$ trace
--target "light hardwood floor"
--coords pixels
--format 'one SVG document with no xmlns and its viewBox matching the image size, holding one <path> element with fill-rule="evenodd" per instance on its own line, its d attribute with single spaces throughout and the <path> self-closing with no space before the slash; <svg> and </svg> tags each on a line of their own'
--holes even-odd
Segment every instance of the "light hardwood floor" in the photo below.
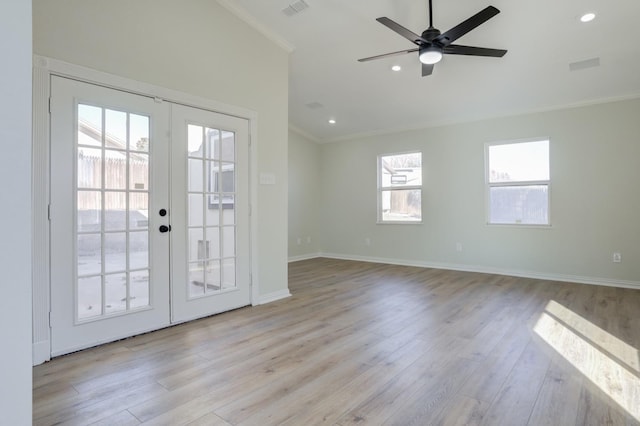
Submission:
<svg viewBox="0 0 640 426">
<path fill-rule="evenodd" d="M 34 368 L 34 424 L 157 425 L 350 425 L 354 424 L 439 425 L 640 425 L 640 291 L 634 290 L 553 282 L 491 275 L 324 259 L 316 259 L 289 264 L 291 298 L 261 306 L 246 308 L 65 356 Z"/>
</svg>

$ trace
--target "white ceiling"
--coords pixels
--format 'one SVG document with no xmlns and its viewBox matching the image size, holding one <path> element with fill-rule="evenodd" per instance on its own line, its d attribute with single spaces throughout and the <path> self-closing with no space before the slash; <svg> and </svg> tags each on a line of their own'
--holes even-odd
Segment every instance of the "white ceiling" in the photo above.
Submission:
<svg viewBox="0 0 640 426">
<path fill-rule="evenodd" d="M 415 47 L 410 42 L 374 20 L 385 15 L 419 35 L 428 25 L 427 0 L 306 0 L 309 8 L 289 18 L 281 11 L 296 0 L 217 0 L 248 21 L 252 22 L 266 34 L 291 46 L 289 86 L 289 124 L 318 141 L 335 141 L 359 135 L 381 133 L 548 109 L 640 95 L 640 0 L 433 0 L 434 26 L 444 32 L 491 4 L 502 12 L 461 38 L 455 43 L 509 50 L 503 58 L 491 58 L 445 55 L 431 76 L 421 77 L 417 53 L 361 63 L 356 59 Z M 568 64 L 599 57 L 600 66 L 570 72 Z M 578 18 L 587 11 L 597 12 L 596 20 L 582 24 Z M 402 72 L 390 71 L 393 64 L 402 65 Z M 308 108 L 309 103 L 321 103 L 321 108 Z M 328 123 L 330 117 L 338 121 L 334 126 Z"/>
</svg>

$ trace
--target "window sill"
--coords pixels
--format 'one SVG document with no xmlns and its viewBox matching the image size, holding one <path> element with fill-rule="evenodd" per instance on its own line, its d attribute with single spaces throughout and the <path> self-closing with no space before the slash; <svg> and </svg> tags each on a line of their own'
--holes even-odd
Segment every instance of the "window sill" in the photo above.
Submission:
<svg viewBox="0 0 640 426">
<path fill-rule="evenodd" d="M 397 224 L 404 225 L 420 225 L 424 222 L 420 221 L 377 221 L 376 224 L 379 225 L 399 225 Z"/>
<path fill-rule="evenodd" d="M 511 224 L 503 223 L 505 224 L 499 223 L 488 223 L 484 224 L 488 227 L 505 228 L 522 228 L 537 229 L 548 230 L 553 228 L 551 224 Z"/>
</svg>

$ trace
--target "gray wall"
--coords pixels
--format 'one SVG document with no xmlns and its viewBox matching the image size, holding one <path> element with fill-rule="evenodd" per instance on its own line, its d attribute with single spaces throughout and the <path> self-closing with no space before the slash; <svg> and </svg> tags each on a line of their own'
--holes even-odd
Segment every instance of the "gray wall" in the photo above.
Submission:
<svg viewBox="0 0 640 426">
<path fill-rule="evenodd" d="M 331 256 L 460 269 L 474 270 L 622 285 L 640 285 L 640 223 L 637 218 L 640 207 L 640 166 L 640 99 L 631 100 L 382 135 L 320 145 L 321 189 L 320 228 L 321 252 Z M 534 137 L 550 137 L 551 197 L 551 228 L 487 226 L 484 175 L 484 145 L 488 142 L 524 139 Z M 422 150 L 424 173 L 423 206 L 423 223 L 419 225 L 376 225 L 376 158 L 378 154 Z M 614 264 L 611 258 L 613 251 L 622 252 L 622 263 Z M 456 251 L 456 243 L 461 243 L 463 251 Z"/>
<path fill-rule="evenodd" d="M 258 215 L 257 237 L 258 241 L 258 276 L 253 278 L 259 282 L 262 296 L 287 290 L 287 137 L 288 103 L 288 54 L 223 8 L 214 0 L 150 0 L 126 1 L 67 0 L 63 1 L 34 0 L 34 53 L 152 84 L 193 94 L 216 101 L 256 111 L 258 115 L 257 156 L 258 172 L 275 173 L 277 184 L 257 186 L 258 205 L 252 211 Z"/>
<path fill-rule="evenodd" d="M 31 27 L 31 2 L 22 0 L 3 0 L 0 4 L 0 55 L 3 59 L 2 78 L 0 82 L 0 143 L 3 149 L 0 158 L 0 221 L 4 226 L 0 247 L 0 286 L 3 292 L 0 302 L 0 337 L 2 344 L 0 359 L 0 423 L 10 425 L 28 425 L 32 422 L 31 315 L 31 97 L 31 74 L 32 52 Z"/>
<path fill-rule="evenodd" d="M 290 130 L 289 135 L 289 231 L 289 259 L 300 259 L 317 254 L 320 249 L 320 237 L 319 228 L 322 206 L 320 198 L 322 183 L 320 171 L 320 146 L 297 132 Z"/>
</svg>

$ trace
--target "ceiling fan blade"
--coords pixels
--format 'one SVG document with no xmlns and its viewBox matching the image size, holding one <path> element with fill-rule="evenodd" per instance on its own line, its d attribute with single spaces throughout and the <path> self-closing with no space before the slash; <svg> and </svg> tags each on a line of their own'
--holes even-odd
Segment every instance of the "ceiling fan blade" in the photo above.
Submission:
<svg viewBox="0 0 640 426">
<path fill-rule="evenodd" d="M 422 64 L 422 76 L 428 76 L 432 74 L 434 68 L 434 64 Z"/>
<path fill-rule="evenodd" d="M 462 55 L 478 56 L 495 57 L 500 57 L 504 56 L 507 52 L 507 50 L 500 49 L 496 49 L 477 47 L 470 46 L 456 45 L 452 44 L 443 48 L 443 53 L 447 54 Z"/>
<path fill-rule="evenodd" d="M 430 43 L 424 39 L 420 36 L 407 29 L 394 21 L 386 17 L 381 17 L 376 19 L 379 22 L 408 40 L 417 45 L 421 45 L 421 43 Z"/>
<path fill-rule="evenodd" d="M 447 46 L 456 40 L 477 27 L 501 12 L 496 8 L 492 6 L 488 6 L 488 7 L 456 26 L 438 36 L 435 40 L 444 46 Z"/>
<path fill-rule="evenodd" d="M 383 58 L 401 55 L 404 54 L 416 52 L 420 49 L 417 48 L 413 48 L 415 49 L 411 49 L 394 52 L 374 56 L 360 59 L 357 60 L 360 62 L 364 62 Z"/>
</svg>

